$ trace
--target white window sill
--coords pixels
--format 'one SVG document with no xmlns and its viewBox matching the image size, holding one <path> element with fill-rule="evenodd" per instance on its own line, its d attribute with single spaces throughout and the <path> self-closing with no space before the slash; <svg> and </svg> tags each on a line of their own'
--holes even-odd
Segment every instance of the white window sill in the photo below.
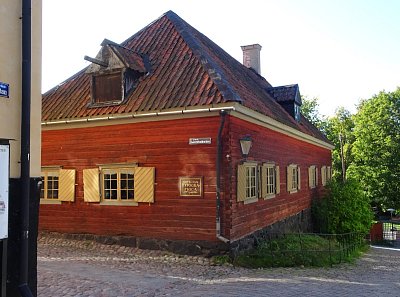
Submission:
<svg viewBox="0 0 400 297">
<path fill-rule="evenodd" d="M 264 200 L 268 200 L 269 199 L 274 198 L 277 196 L 274 194 L 268 194 L 265 198 L 264 196 Z"/>
<path fill-rule="evenodd" d="M 60 200 L 56 199 L 40 199 L 40 204 L 55 205 L 60 205 L 62 204 Z"/>
<path fill-rule="evenodd" d="M 245 205 L 248 204 L 253 203 L 258 201 L 258 198 L 256 197 L 254 198 L 250 198 L 243 201 Z"/>
<path fill-rule="evenodd" d="M 296 190 L 291 190 L 290 189 L 289 194 L 293 194 L 298 192 L 297 188 Z"/>
<path fill-rule="evenodd" d="M 114 206 L 138 206 L 138 203 L 133 201 L 103 201 L 99 203 L 101 204 L 99 205 Z"/>
</svg>

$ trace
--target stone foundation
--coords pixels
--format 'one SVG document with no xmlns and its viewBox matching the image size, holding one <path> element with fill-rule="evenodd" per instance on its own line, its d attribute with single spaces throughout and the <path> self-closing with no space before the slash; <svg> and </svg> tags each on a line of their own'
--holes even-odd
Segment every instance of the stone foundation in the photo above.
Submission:
<svg viewBox="0 0 400 297">
<path fill-rule="evenodd" d="M 307 209 L 293 216 L 287 218 L 274 224 L 257 231 L 252 234 L 231 243 L 200 241 L 168 240 L 136 237 L 128 236 L 113 236 L 86 234 L 73 234 L 47 233 L 52 237 L 59 237 L 67 239 L 80 240 L 92 240 L 102 244 L 127 246 L 141 249 L 169 251 L 178 254 L 189 255 L 193 256 L 200 255 L 207 257 L 229 253 L 232 256 L 238 255 L 240 252 L 253 249 L 262 240 L 266 240 L 273 234 L 291 233 L 300 232 L 312 232 L 311 214 L 311 210 Z"/>
<path fill-rule="evenodd" d="M 309 233 L 313 232 L 312 224 L 311 209 L 305 209 L 297 214 L 275 223 L 257 231 L 236 241 L 230 243 L 230 253 L 233 257 L 241 253 L 241 252 L 250 250 L 256 247 L 260 241 L 266 240 L 279 234 L 290 233 L 296 233 L 300 232 L 305 233 Z"/>
</svg>

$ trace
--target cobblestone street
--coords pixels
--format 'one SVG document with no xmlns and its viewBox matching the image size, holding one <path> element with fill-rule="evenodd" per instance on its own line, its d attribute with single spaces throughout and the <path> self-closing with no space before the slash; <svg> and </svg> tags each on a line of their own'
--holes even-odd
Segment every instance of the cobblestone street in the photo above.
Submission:
<svg viewBox="0 0 400 297">
<path fill-rule="evenodd" d="M 389 296 L 400 296 L 400 251 L 374 248 L 370 249 L 368 253 L 354 264 L 344 264 L 330 269 L 290 268 L 251 270 L 229 266 L 213 266 L 209 260 L 201 257 L 180 256 L 160 251 L 139 250 L 135 248 L 101 244 L 91 241 L 70 240 L 43 235 L 39 240 L 38 249 L 38 296 L 48 297 L 65 296 L 194 296 Z"/>
</svg>

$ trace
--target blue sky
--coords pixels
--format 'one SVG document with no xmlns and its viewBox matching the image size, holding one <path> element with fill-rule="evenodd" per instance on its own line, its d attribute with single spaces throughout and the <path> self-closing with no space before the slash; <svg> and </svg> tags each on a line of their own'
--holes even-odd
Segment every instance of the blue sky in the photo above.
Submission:
<svg viewBox="0 0 400 297">
<path fill-rule="evenodd" d="M 43 92 L 57 85 L 89 64 L 82 59 L 84 55 L 95 56 L 103 39 L 107 38 L 116 42 L 121 42 L 162 15 L 165 11 L 172 10 L 219 45 L 236 59 L 242 61 L 241 45 L 258 43 L 262 46 L 261 55 L 261 74 L 274 86 L 298 83 L 303 96 L 319 98 L 321 114 L 332 115 L 338 106 L 342 106 L 354 112 L 356 104 L 363 98 L 369 98 L 381 90 L 394 91 L 400 83 L 400 1 L 396 0 L 259 0 L 234 1 L 216 0 L 204 0 L 200 1 L 186 0 L 150 0 L 144 1 L 122 0 L 43 0 Z"/>
</svg>

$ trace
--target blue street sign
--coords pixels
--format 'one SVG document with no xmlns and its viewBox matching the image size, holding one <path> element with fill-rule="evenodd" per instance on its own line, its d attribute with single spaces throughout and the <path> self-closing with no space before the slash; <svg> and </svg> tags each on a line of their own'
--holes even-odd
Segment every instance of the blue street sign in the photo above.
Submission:
<svg viewBox="0 0 400 297">
<path fill-rule="evenodd" d="M 9 84 L 8 84 L 1 82 L 0 83 L 0 97 L 4 97 L 9 98 Z"/>
</svg>

